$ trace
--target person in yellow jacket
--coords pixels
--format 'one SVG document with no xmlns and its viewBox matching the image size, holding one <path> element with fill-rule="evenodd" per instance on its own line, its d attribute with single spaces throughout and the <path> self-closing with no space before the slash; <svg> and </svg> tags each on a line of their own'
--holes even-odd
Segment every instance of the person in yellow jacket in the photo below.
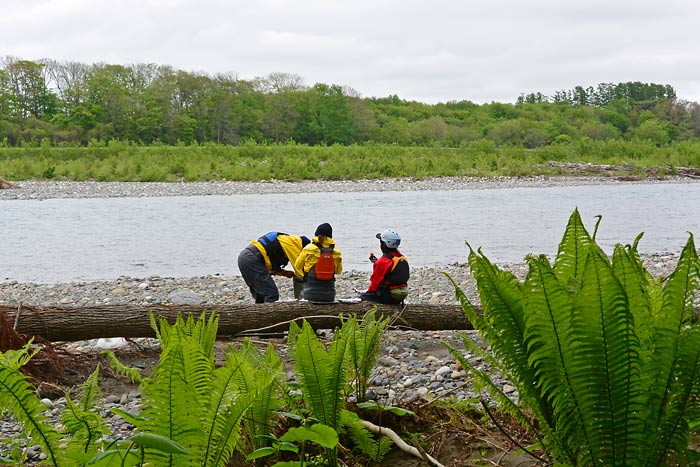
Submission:
<svg viewBox="0 0 700 467">
<path fill-rule="evenodd" d="M 326 303 L 335 301 L 335 275 L 342 273 L 342 255 L 332 238 L 333 232 L 330 223 L 323 223 L 317 227 L 313 240 L 303 248 L 296 261 L 295 271 L 302 274 L 298 278 L 304 281 L 301 297 L 305 300 Z"/>
<path fill-rule="evenodd" d="M 295 278 L 304 276 L 301 270 L 290 271 L 283 268 L 290 262 L 294 268 L 301 249 L 311 242 L 306 236 L 292 236 L 282 232 L 270 232 L 253 241 L 240 252 L 238 259 L 238 268 L 256 303 L 273 302 L 279 300 L 279 292 L 272 275 L 279 275 L 294 278 L 295 299 L 297 298 L 301 289 L 301 281 Z"/>
</svg>

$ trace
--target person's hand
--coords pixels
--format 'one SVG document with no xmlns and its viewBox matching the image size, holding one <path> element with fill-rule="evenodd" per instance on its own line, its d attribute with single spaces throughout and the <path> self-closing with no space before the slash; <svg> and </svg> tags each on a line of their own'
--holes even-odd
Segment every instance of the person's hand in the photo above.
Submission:
<svg viewBox="0 0 700 467">
<path fill-rule="evenodd" d="M 373 252 L 370 252 L 369 258 L 370 262 L 374 263 L 375 262 L 377 261 L 377 258 Z"/>
<path fill-rule="evenodd" d="M 280 275 L 289 278 L 294 277 L 294 272 L 292 271 L 281 269 L 283 270 L 278 271 L 278 275 Z"/>
</svg>

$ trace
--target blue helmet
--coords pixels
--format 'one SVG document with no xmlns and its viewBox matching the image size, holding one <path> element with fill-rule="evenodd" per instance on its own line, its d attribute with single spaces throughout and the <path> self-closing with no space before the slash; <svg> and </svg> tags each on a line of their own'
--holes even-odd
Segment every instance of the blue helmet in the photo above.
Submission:
<svg viewBox="0 0 700 467">
<path fill-rule="evenodd" d="M 382 232 L 376 234 L 376 238 L 380 239 L 383 242 L 390 248 L 398 248 L 401 241 L 400 235 L 392 229 L 386 229 Z"/>
</svg>

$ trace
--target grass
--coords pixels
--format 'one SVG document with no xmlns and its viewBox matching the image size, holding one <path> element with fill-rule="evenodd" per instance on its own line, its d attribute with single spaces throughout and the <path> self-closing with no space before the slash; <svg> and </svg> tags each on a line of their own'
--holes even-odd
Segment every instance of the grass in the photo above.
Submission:
<svg viewBox="0 0 700 467">
<path fill-rule="evenodd" d="M 579 140 L 570 143 L 535 149 L 515 147 L 496 147 L 488 141 L 475 141 L 461 148 L 404 147 L 376 144 L 345 146 L 266 145 L 250 144 L 231 146 L 211 144 L 187 146 L 141 146 L 117 141 L 85 147 L 50 147 L 0 148 L 0 177 L 9 180 L 139 181 L 148 182 L 201 181 L 322 180 L 343 180 L 412 177 L 417 178 L 465 176 L 479 177 L 528 176 L 568 173 L 560 166 L 550 166 L 549 161 L 579 163 L 627 165 L 624 175 L 640 175 L 651 169 L 663 168 L 662 173 L 673 173 L 674 167 L 700 167 L 700 143 L 680 143 L 661 148 L 645 142 Z"/>
</svg>

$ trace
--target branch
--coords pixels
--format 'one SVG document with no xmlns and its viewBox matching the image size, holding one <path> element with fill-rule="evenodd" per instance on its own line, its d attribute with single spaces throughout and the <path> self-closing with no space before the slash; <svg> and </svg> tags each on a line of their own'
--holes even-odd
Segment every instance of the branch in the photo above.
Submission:
<svg viewBox="0 0 700 467">
<path fill-rule="evenodd" d="M 418 449 L 408 444 L 404 441 L 391 429 L 379 426 L 365 420 L 360 420 L 363 426 L 372 432 L 378 435 L 384 435 L 390 438 L 398 448 L 407 453 L 425 461 L 430 465 L 437 467 L 445 467 L 443 464 L 425 452 L 421 453 Z"/>
<path fill-rule="evenodd" d="M 510 435 L 495 418 L 489 408 L 487 403 L 482 399 L 481 403 L 489 417 L 499 430 L 503 434 L 516 446 L 522 450 L 522 451 L 541 462 L 548 464 L 547 460 L 542 458 L 531 452 L 525 447 L 523 446 L 512 437 Z"/>
</svg>

